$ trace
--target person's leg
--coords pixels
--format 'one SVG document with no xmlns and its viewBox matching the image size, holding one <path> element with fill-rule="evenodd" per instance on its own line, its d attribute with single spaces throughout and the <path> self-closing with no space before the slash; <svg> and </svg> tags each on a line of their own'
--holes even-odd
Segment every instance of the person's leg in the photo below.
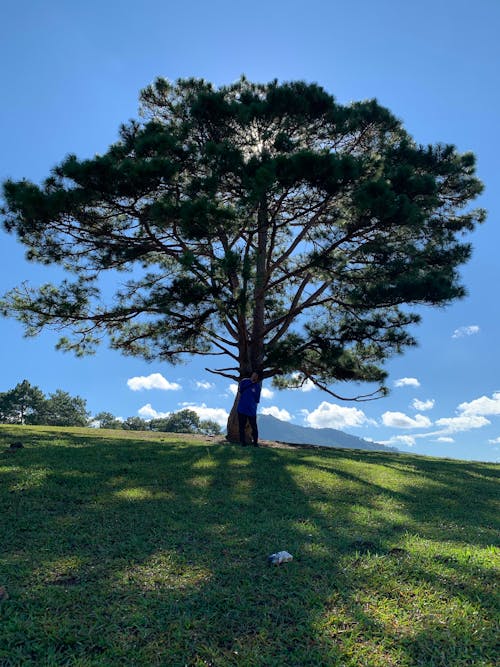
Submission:
<svg viewBox="0 0 500 667">
<path fill-rule="evenodd" d="M 248 419 L 249 420 L 252 432 L 252 437 L 254 446 L 258 446 L 258 436 L 257 417 L 255 416 L 249 416 Z"/>
<path fill-rule="evenodd" d="M 248 416 L 244 414 L 239 412 L 238 412 L 239 434 L 240 443 L 243 445 L 246 445 L 245 438 L 245 429 Z"/>
</svg>

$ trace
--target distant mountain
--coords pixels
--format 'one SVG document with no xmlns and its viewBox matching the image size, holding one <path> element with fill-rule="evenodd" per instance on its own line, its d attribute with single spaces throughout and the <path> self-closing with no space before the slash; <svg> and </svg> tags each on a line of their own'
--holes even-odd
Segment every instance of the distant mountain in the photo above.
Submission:
<svg viewBox="0 0 500 667">
<path fill-rule="evenodd" d="M 322 446 L 377 451 L 385 451 L 398 452 L 396 448 L 365 440 L 332 428 L 309 428 L 282 421 L 270 415 L 259 414 L 258 418 L 259 430 L 259 437 L 263 440 L 271 440 L 294 444 L 306 444 Z"/>
</svg>

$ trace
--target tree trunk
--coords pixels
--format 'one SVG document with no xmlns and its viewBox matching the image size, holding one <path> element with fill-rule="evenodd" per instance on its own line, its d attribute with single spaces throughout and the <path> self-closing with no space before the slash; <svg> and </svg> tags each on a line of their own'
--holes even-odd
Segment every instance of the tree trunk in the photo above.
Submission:
<svg viewBox="0 0 500 667">
<path fill-rule="evenodd" d="M 240 441 L 239 434 L 239 424 L 238 420 L 237 407 L 239 400 L 239 391 L 236 396 L 228 418 L 226 440 L 237 443 Z M 247 420 L 245 431 L 245 440 L 247 444 L 252 442 L 252 433 L 250 425 Z"/>
<path fill-rule="evenodd" d="M 228 418 L 227 425 L 227 430 L 226 439 L 230 442 L 239 442 L 239 427 L 238 422 L 237 407 L 239 399 L 239 392 L 238 391 L 235 399 Z"/>
<path fill-rule="evenodd" d="M 266 271 L 268 232 L 269 223 L 267 198 L 265 194 L 261 198 L 258 213 L 257 251 L 256 255 L 255 281 L 253 297 L 252 331 L 250 341 L 240 340 L 239 356 L 240 366 L 240 377 L 248 377 L 253 370 L 262 373 L 264 358 L 264 336 Z M 238 391 L 228 419 L 226 439 L 231 442 L 240 442 L 237 408 L 239 397 Z M 245 432 L 245 438 L 248 443 L 252 442 L 252 434 L 250 425 L 247 421 Z"/>
<path fill-rule="evenodd" d="M 254 292 L 252 338 L 250 355 L 251 357 L 252 371 L 262 372 L 263 368 L 264 352 L 264 337 L 265 305 L 266 267 L 267 254 L 268 226 L 269 225 L 267 199 L 263 194 L 260 204 L 258 214 L 258 233 L 256 263 L 256 271 Z"/>
</svg>

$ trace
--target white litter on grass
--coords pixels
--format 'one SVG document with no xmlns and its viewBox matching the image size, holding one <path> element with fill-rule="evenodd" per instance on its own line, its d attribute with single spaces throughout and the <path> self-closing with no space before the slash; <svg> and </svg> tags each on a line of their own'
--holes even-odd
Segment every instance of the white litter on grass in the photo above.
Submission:
<svg viewBox="0 0 500 667">
<path fill-rule="evenodd" d="M 280 551 L 275 553 L 268 556 L 268 562 L 273 565 L 279 565 L 283 563 L 288 562 L 293 560 L 293 556 L 289 552 L 285 551 Z"/>
</svg>

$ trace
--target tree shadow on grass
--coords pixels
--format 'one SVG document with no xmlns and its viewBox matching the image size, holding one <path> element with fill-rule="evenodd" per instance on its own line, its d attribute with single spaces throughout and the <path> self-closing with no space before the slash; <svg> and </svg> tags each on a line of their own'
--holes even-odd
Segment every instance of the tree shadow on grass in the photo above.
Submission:
<svg viewBox="0 0 500 667">
<path fill-rule="evenodd" d="M 392 555 L 408 527 L 429 539 L 436 538 L 427 521 L 427 507 L 440 498 L 431 469 L 417 490 L 392 474 L 384 481 L 384 466 L 401 465 L 396 457 L 354 453 L 242 448 L 233 446 L 104 439 L 65 435 L 66 445 L 56 446 L 43 436 L 17 459 L 15 469 L 49 471 L 38 485 L 24 485 L 20 477 L 7 480 L 11 491 L 2 497 L 11 516 L 17 516 L 23 523 L 10 526 L 1 562 L 13 594 L 0 610 L 6 649 L 0 648 L 0 658 L 16 664 L 41 664 L 52 654 L 52 664 L 113 665 L 342 665 L 433 664 L 418 662 L 419 651 L 446 657 L 453 654 L 442 645 L 447 635 L 432 610 L 426 617 L 415 601 L 395 599 L 395 584 L 417 597 L 420 589 L 438 592 L 447 602 L 462 599 L 479 609 L 478 623 L 489 615 L 487 572 L 477 563 L 440 564 L 405 552 L 401 558 Z M 295 555 L 295 562 L 279 567 L 267 567 L 266 555 L 283 548 Z M 470 654 L 455 648 L 460 639 L 467 648 L 476 625 L 462 627 L 454 639 L 455 665 Z M 414 613 L 415 629 L 395 630 L 395 618 Z M 433 517 L 462 522 L 462 515 L 449 508 Z M 384 515 L 383 505 L 391 501 L 405 520 Z M 486 498 L 465 525 L 468 532 L 485 510 Z M 439 480 L 440 491 L 462 479 L 458 473 L 451 480 Z M 448 527 L 440 539 L 455 539 L 455 532 Z M 384 616 L 382 611 L 389 602 L 395 608 Z M 373 464 L 373 475 L 367 473 L 366 462 Z"/>
</svg>

